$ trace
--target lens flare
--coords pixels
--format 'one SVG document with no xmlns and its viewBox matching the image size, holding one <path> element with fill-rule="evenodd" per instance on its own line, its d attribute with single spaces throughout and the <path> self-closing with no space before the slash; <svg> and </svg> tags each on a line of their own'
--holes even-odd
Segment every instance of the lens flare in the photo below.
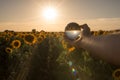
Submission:
<svg viewBox="0 0 120 80">
<path fill-rule="evenodd" d="M 72 72 L 75 76 L 77 74 L 76 70 L 73 68 L 72 67 Z"/>
<path fill-rule="evenodd" d="M 69 66 L 72 66 L 72 61 L 70 61 L 68 62 Z"/>
</svg>

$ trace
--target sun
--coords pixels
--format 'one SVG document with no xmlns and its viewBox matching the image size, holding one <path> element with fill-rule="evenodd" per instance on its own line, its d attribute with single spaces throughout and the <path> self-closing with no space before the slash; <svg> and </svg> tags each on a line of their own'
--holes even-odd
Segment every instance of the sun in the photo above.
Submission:
<svg viewBox="0 0 120 80">
<path fill-rule="evenodd" d="M 44 9 L 43 12 L 43 17 L 48 20 L 52 20 L 56 18 L 57 16 L 57 10 L 55 8 L 51 7 L 48 7 Z"/>
</svg>

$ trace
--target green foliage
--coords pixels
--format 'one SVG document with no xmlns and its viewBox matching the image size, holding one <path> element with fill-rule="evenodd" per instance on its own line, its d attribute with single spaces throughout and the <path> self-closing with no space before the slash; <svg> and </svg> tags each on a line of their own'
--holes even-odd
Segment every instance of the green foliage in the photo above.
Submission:
<svg viewBox="0 0 120 80">
<path fill-rule="evenodd" d="M 51 37 L 49 37 L 45 39 L 41 44 L 37 44 L 37 48 L 33 51 L 33 57 L 31 61 L 32 61 L 31 64 L 28 76 L 28 80 L 71 80 L 71 76 L 69 75 L 71 75 L 69 70 L 69 66 L 67 64 L 66 65 L 64 60 L 66 59 L 60 60 L 61 58 L 61 55 L 65 54 L 63 53 L 62 53 L 64 49 L 62 48 L 62 44 L 59 42 L 57 38 Z M 60 59 L 58 59 L 59 57 Z"/>
<path fill-rule="evenodd" d="M 77 50 L 77 48 L 75 51 L 71 52 L 71 54 L 69 58 L 70 58 L 70 61 L 71 59 L 74 65 L 74 67 L 75 65 L 80 74 L 81 72 L 86 75 L 86 77 L 90 78 L 86 80 L 113 80 L 112 75 L 113 69 L 114 71 L 114 66 L 107 63 L 99 59 L 96 59 L 92 57 L 89 53 L 90 52 L 86 52 L 88 51 L 82 49 L 80 50 L 81 49 Z"/>
<path fill-rule="evenodd" d="M 41 31 L 40 33 L 33 30 L 33 32 L 19 33 L 13 32 L 9 32 L 7 31 L 3 33 L 0 33 L 0 80 L 77 80 L 78 78 L 82 80 L 113 80 L 112 74 L 114 70 L 118 68 L 118 67 L 109 64 L 101 60 L 97 59 L 96 59 L 90 55 L 90 53 L 83 49 L 79 49 L 75 48 L 75 50 L 69 51 L 70 46 L 67 47 L 66 44 L 63 39 L 63 33 L 59 33 L 51 32 L 52 33 Z M 34 34 L 37 38 L 37 42 L 34 44 L 30 45 L 25 43 L 23 37 L 24 39 L 24 34 Z M 15 48 L 15 49 L 11 46 L 11 42 L 16 39 L 20 41 L 21 42 L 21 46 L 19 48 Z M 109 32 L 104 33 L 104 31 L 94 32 L 93 30 L 92 34 L 97 36 L 98 35 L 102 35 L 107 33 Z M 11 51 L 10 53 L 6 52 L 6 48 L 8 47 L 12 50 Z"/>
</svg>

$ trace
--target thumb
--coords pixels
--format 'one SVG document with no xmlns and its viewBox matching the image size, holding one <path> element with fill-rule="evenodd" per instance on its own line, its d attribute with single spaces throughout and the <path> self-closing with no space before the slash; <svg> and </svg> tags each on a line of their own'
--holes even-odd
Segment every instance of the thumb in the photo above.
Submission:
<svg viewBox="0 0 120 80">
<path fill-rule="evenodd" d="M 89 26 L 86 24 L 84 24 L 80 26 L 81 28 L 81 36 L 87 36 L 91 35 Z"/>
</svg>

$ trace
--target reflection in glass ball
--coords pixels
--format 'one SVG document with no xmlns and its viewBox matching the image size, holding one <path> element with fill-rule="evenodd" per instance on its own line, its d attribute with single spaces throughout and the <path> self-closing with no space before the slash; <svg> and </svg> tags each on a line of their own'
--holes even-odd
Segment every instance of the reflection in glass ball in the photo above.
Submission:
<svg viewBox="0 0 120 80">
<path fill-rule="evenodd" d="M 80 32 L 82 31 L 78 30 L 67 30 L 66 32 L 65 30 L 65 35 L 66 35 L 68 39 L 73 40 L 75 40 L 79 38 L 80 36 Z"/>
<path fill-rule="evenodd" d="M 65 35 L 68 39 L 73 40 L 79 40 L 80 38 L 81 29 L 80 25 L 74 22 L 72 22 L 68 24 L 67 25 L 65 28 Z"/>
</svg>

